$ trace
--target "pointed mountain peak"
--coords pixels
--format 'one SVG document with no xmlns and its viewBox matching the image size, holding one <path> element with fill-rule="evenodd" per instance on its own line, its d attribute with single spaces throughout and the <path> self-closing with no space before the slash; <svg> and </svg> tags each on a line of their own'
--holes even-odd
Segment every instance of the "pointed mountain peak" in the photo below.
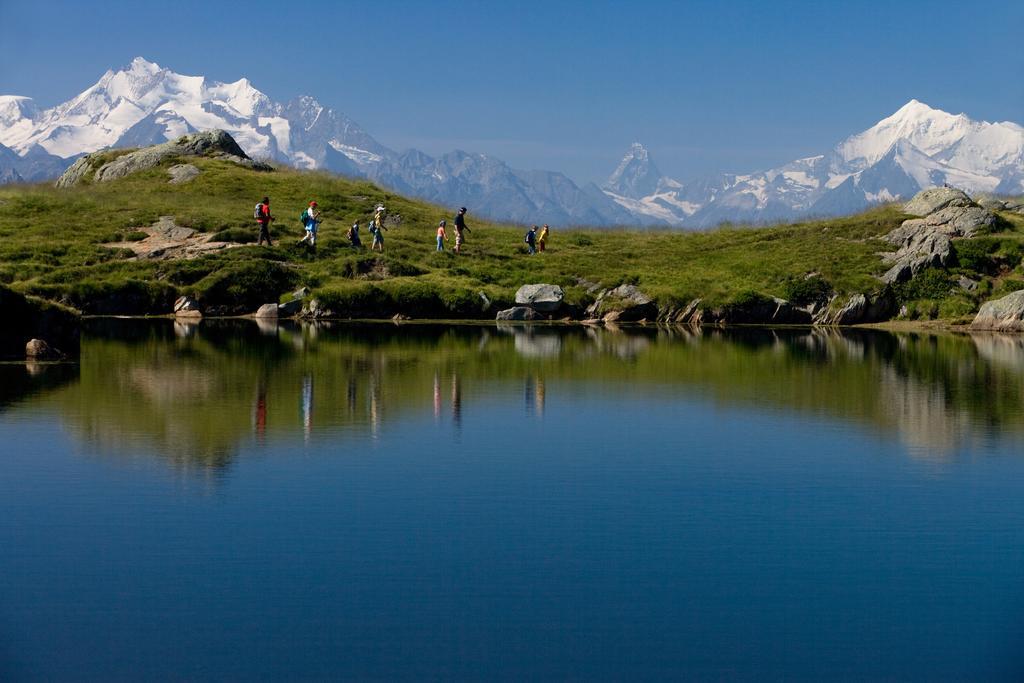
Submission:
<svg viewBox="0 0 1024 683">
<path fill-rule="evenodd" d="M 143 73 L 152 75 L 161 71 L 163 69 L 158 64 L 151 62 L 140 56 L 136 56 L 127 66 L 122 68 L 121 71 L 126 71 L 134 73 Z"/>
<path fill-rule="evenodd" d="M 638 159 L 648 159 L 648 151 L 641 142 L 633 142 L 626 156 Z"/>
<path fill-rule="evenodd" d="M 634 142 L 604 186 L 607 190 L 622 196 L 638 199 L 649 195 L 655 192 L 662 177 L 660 172 L 650 157 L 648 150 L 640 142 Z"/>
<path fill-rule="evenodd" d="M 32 119 L 38 114 L 38 110 L 34 102 L 31 98 L 22 96 L 0 96 L 0 126 L 10 126 L 24 119 Z"/>
<path fill-rule="evenodd" d="M 848 170 L 859 170 L 874 163 L 881 158 L 899 141 L 906 141 L 925 154 L 932 155 L 948 149 L 981 124 L 975 123 L 963 114 L 955 115 L 932 107 L 916 99 L 912 99 L 892 114 L 870 128 L 845 140 L 836 149 L 839 158 L 853 166 Z"/>
</svg>

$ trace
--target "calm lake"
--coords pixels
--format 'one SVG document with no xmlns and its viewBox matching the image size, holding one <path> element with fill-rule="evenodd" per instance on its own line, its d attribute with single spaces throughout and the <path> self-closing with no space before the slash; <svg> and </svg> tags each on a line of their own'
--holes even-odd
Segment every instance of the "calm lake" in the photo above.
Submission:
<svg viewBox="0 0 1024 683">
<path fill-rule="evenodd" d="M 864 331 L 603 329 L 420 325 L 260 326 L 253 322 L 92 320 L 84 337 L 80 365 L 0 365 L 0 680 L 673 680 L 1021 680 L 1024 676 L 1024 337 L 896 334 Z"/>
</svg>

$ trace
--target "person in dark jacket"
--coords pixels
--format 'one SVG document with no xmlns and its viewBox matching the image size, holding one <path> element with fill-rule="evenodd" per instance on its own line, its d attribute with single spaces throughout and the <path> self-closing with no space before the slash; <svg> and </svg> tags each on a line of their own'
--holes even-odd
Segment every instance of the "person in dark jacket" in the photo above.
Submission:
<svg viewBox="0 0 1024 683">
<path fill-rule="evenodd" d="M 534 225 L 526 234 L 524 240 L 527 245 L 529 254 L 532 255 L 536 253 L 536 243 L 538 226 Z"/>
<path fill-rule="evenodd" d="M 455 240 L 454 253 L 461 253 L 461 249 L 465 239 L 464 232 L 471 232 L 471 231 L 466 224 L 464 217 L 466 212 L 466 208 L 462 207 L 457 214 L 455 218 Z"/>
</svg>

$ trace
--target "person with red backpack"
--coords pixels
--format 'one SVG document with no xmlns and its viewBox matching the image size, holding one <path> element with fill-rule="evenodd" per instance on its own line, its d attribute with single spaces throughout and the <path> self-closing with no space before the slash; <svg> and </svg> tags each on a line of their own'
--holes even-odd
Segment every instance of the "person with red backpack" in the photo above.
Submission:
<svg viewBox="0 0 1024 683">
<path fill-rule="evenodd" d="M 273 247 L 269 231 L 269 224 L 275 219 L 270 212 L 270 198 L 265 196 L 259 204 L 257 204 L 254 210 L 254 217 L 259 226 L 258 246 L 262 245 L 264 238 L 269 246 Z"/>
</svg>

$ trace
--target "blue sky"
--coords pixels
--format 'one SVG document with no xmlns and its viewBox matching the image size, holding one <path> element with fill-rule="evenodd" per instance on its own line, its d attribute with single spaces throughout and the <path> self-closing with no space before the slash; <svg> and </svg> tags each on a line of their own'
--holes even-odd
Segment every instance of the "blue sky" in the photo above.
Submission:
<svg viewBox="0 0 1024 683">
<path fill-rule="evenodd" d="M 457 148 L 495 154 L 517 167 L 561 170 L 581 181 L 604 179 L 633 140 L 644 142 L 663 171 L 684 179 L 707 172 L 755 170 L 824 151 L 850 133 L 864 129 L 914 97 L 941 109 L 982 119 L 1024 121 L 1024 50 L 1020 40 L 1024 3 L 1017 0 L 846 2 L 529 2 L 308 2 L 281 0 L 277 2 L 61 2 L 0 0 L 0 94 L 27 94 L 46 107 L 65 100 L 92 84 L 108 68 L 122 66 L 138 54 L 178 72 L 228 81 L 245 76 L 275 100 L 307 93 L 352 117 L 380 141 L 393 148 L 417 147 L 433 154 Z"/>
</svg>

